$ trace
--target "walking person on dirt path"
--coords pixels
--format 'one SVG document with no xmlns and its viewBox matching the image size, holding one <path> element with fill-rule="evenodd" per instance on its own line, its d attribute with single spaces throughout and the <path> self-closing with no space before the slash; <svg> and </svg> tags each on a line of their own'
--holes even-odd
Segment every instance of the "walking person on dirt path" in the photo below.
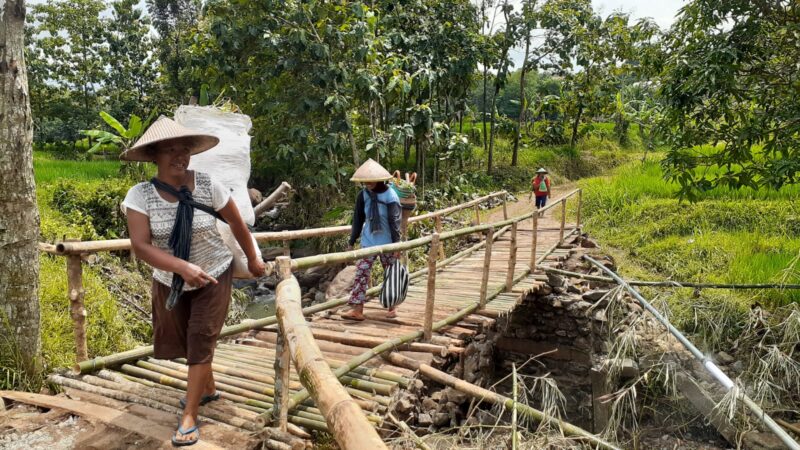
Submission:
<svg viewBox="0 0 800 450">
<path fill-rule="evenodd" d="M 217 214 L 227 222 L 247 258 L 248 270 L 257 277 L 265 274 L 265 263 L 258 257 L 249 232 L 229 191 L 204 173 L 187 170 L 191 156 L 210 149 L 219 143 L 218 138 L 188 129 L 163 116 L 151 125 L 135 145 L 120 155 L 121 160 L 151 162 L 157 164 L 157 175 L 149 182 L 139 183 L 129 190 L 122 204 L 127 217 L 129 233 L 135 255 L 153 267 L 152 298 L 154 357 L 158 359 L 185 358 L 189 367 L 186 397 L 180 401 L 184 409 L 171 443 L 176 446 L 193 445 L 199 440 L 198 407 L 221 397 L 216 390 L 211 367 L 216 341 L 226 318 L 231 295 L 232 273 L 232 254 L 220 236 L 216 226 Z"/>
<path fill-rule="evenodd" d="M 357 239 L 361 237 L 361 247 L 365 248 L 393 243 L 400 241 L 401 208 L 398 194 L 385 183 L 393 177 L 385 168 L 370 158 L 356 170 L 350 181 L 361 183 L 365 186 L 357 195 L 354 211 L 351 235 L 348 249 L 352 249 Z M 371 256 L 360 260 L 355 264 L 357 268 L 349 302 L 351 310 L 341 316 L 346 319 L 361 321 L 365 319 L 362 311 L 367 300 L 366 293 L 368 288 L 372 266 L 378 256 Z M 399 253 L 378 255 L 385 272 L 399 257 Z M 387 314 L 388 319 L 396 317 L 396 308 L 390 308 Z"/>
<path fill-rule="evenodd" d="M 543 168 L 539 168 L 536 173 L 538 174 L 531 181 L 531 185 L 532 191 L 535 197 L 535 205 L 537 209 L 544 207 L 546 204 L 548 197 L 551 197 L 551 181 L 547 174 L 548 174 L 547 170 Z"/>
</svg>

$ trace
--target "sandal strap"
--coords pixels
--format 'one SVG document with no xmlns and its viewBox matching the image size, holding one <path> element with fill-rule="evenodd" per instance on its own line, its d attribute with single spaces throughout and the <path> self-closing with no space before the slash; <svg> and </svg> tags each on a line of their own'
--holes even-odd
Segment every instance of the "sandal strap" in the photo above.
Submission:
<svg viewBox="0 0 800 450">
<path fill-rule="evenodd" d="M 179 424 L 177 431 L 179 433 L 184 436 L 188 435 L 197 431 L 198 431 L 198 429 L 197 425 L 191 426 L 188 430 L 184 430 Z"/>
</svg>

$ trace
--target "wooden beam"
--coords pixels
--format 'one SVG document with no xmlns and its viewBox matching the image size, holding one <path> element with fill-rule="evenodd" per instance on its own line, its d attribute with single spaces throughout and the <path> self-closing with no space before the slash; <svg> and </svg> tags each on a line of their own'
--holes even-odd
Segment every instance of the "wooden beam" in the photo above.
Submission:
<svg viewBox="0 0 800 450">
<path fill-rule="evenodd" d="M 50 396 L 25 392 L 7 391 L 0 391 L 0 397 L 15 401 L 46 408 L 57 408 L 66 410 L 86 418 L 100 421 L 104 423 L 160 442 L 164 448 L 171 446 L 171 437 L 175 434 L 175 429 L 145 419 L 136 415 L 107 407 L 57 396 Z M 202 439 L 191 448 L 196 449 L 223 449 Z"/>
</svg>

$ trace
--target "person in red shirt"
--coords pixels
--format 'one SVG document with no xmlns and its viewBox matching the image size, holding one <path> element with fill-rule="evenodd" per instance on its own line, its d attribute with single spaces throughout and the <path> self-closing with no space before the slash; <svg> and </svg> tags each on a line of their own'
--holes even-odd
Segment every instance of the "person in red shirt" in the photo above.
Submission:
<svg viewBox="0 0 800 450">
<path fill-rule="evenodd" d="M 531 185 L 532 191 L 535 196 L 535 203 L 537 208 L 541 208 L 545 206 L 547 198 L 551 196 L 551 181 L 547 174 L 547 169 L 541 168 L 536 171 L 537 175 L 531 181 Z"/>
</svg>

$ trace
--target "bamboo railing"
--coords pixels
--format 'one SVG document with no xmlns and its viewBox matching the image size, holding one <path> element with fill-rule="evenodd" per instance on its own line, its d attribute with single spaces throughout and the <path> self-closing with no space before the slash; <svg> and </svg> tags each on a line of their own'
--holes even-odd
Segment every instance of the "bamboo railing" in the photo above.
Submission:
<svg viewBox="0 0 800 450">
<path fill-rule="evenodd" d="M 574 190 L 549 206 L 509 219 L 504 207 L 505 220 L 441 233 L 436 230 L 433 234 L 409 241 L 350 251 L 299 258 L 279 257 L 278 264 L 281 281 L 277 292 L 278 320 L 284 339 L 289 342 L 288 349 L 284 346 L 282 351 L 289 351 L 305 390 L 290 398 L 282 396 L 262 418 L 276 418 L 280 428 L 284 429 L 290 410 L 310 395 L 318 406 L 341 448 L 357 449 L 385 448 L 357 404 L 350 401 L 339 380 L 342 376 L 380 354 L 420 338 L 430 342 L 433 331 L 457 321 L 484 306 L 488 296 L 486 292 L 490 265 L 484 263 L 480 301 L 467 306 L 448 318 L 434 324 L 436 263 L 441 242 L 469 234 L 486 231 L 486 253 L 490 262 L 495 227 L 511 227 L 511 249 L 505 283 L 491 297 L 510 290 L 550 253 L 562 243 L 565 237 L 566 200 L 581 191 Z M 385 342 L 365 352 L 334 371 L 326 363 L 300 308 L 301 296 L 298 282 L 291 271 L 327 264 L 348 262 L 374 255 L 411 250 L 429 244 L 425 313 L 423 329 Z M 533 237 L 538 231 L 536 217 L 557 203 L 561 206 L 561 222 L 558 241 L 537 260 L 535 247 L 538 240 L 532 239 L 531 264 L 522 276 L 515 277 L 517 230 L 519 222 L 533 217 Z M 289 380 L 289 368 L 277 362 L 286 355 L 276 355 L 276 379 Z M 579 230 L 576 226 L 569 234 Z M 335 409 L 331 405 L 342 405 Z M 282 373 L 278 373 L 280 365 Z"/>
<path fill-rule="evenodd" d="M 78 362 L 86 361 L 89 357 L 87 349 L 86 336 L 86 318 L 87 314 L 84 304 L 85 291 L 83 287 L 82 272 L 83 259 L 90 254 L 102 252 L 121 251 L 131 251 L 131 243 L 129 239 L 114 239 L 112 240 L 88 241 L 67 240 L 56 244 L 39 243 L 39 250 L 49 254 L 66 257 L 67 263 L 67 296 L 70 302 L 70 315 L 73 322 L 76 350 L 76 358 Z M 272 242 L 279 241 L 284 243 L 284 256 L 288 256 L 288 241 L 328 236 L 343 235 L 350 233 L 351 226 L 341 226 L 274 232 L 258 232 L 252 234 L 257 242 Z M 431 219 L 435 220 L 437 228 L 441 228 L 441 218 L 456 212 L 471 208 L 477 208 L 482 203 L 501 196 L 505 207 L 507 191 L 498 191 L 461 204 L 409 218 L 408 223 L 416 223 Z M 270 270 L 275 266 L 269 265 Z"/>
</svg>

